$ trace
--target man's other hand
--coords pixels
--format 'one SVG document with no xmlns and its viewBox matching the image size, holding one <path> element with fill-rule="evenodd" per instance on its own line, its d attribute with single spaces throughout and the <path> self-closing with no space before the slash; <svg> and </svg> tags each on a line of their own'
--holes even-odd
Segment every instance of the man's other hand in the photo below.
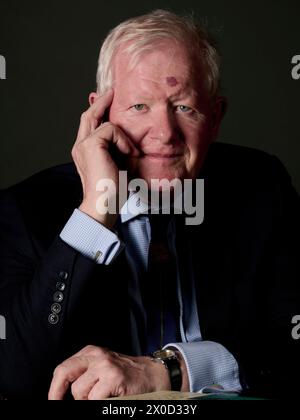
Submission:
<svg viewBox="0 0 300 420">
<path fill-rule="evenodd" d="M 118 396 L 131 395 L 170 389 L 170 383 L 168 371 L 162 364 L 154 361 L 147 357 L 137 357 L 127 356 L 113 352 L 103 348 L 89 345 L 59 365 L 55 369 L 48 396 L 50 400 L 62 400 L 70 385 L 73 397 L 77 400 L 95 400 Z"/>
</svg>

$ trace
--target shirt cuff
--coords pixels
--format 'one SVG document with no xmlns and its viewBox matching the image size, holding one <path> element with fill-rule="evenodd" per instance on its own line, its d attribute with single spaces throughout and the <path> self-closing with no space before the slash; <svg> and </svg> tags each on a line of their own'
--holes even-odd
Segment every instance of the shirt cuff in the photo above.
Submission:
<svg viewBox="0 0 300 420">
<path fill-rule="evenodd" d="M 117 235 L 83 212 L 76 208 L 60 234 L 60 238 L 83 255 L 93 260 L 97 263 L 107 265 L 111 263 L 122 250 L 124 248 L 124 244 L 120 240 Z"/>
<path fill-rule="evenodd" d="M 225 390 L 240 391 L 242 390 L 239 379 L 239 370 L 237 362 L 230 352 L 219 343 L 207 341 L 200 341 L 196 342 L 167 344 L 164 348 L 174 348 L 180 351 L 186 363 L 190 387 L 190 392 L 199 392 L 206 386 L 218 385 L 222 386 Z"/>
</svg>

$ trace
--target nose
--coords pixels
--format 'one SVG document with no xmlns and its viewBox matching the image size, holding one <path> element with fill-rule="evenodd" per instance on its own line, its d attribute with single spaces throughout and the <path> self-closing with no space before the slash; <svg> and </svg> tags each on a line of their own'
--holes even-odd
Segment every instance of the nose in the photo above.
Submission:
<svg viewBox="0 0 300 420">
<path fill-rule="evenodd" d="M 150 132 L 150 137 L 155 140 L 158 140 L 160 143 L 165 144 L 173 143 L 177 139 L 178 135 L 178 128 L 175 119 L 170 110 L 166 109 L 160 109 L 155 112 L 152 119 L 152 124 Z"/>
</svg>

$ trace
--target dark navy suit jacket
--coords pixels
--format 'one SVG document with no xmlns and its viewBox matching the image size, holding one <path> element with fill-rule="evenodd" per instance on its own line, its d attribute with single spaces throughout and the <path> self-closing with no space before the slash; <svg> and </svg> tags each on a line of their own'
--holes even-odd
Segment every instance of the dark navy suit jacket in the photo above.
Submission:
<svg viewBox="0 0 300 420">
<path fill-rule="evenodd" d="M 284 384 L 293 382 L 298 390 L 300 341 L 292 339 L 292 318 L 300 313 L 299 238 L 299 199 L 282 164 L 274 157 L 256 150 L 218 143 L 211 146 L 200 176 L 205 179 L 205 220 L 200 226 L 185 226 L 183 216 L 177 215 L 177 252 L 181 274 L 183 292 L 187 293 L 184 280 L 188 267 L 192 267 L 195 277 L 200 327 L 203 339 L 221 343 L 234 355 L 240 366 L 241 380 L 254 395 L 275 395 Z M 133 354 L 131 347 L 127 283 L 130 273 L 123 251 L 110 266 L 98 265 L 71 248 L 59 238 L 59 234 L 75 208 L 80 205 L 82 192 L 80 180 L 74 165 L 70 163 L 46 170 L 0 193 L 0 314 L 6 318 L 6 340 L 0 340 L 0 393 L 6 398 L 33 397 L 46 397 L 54 368 L 62 361 L 88 344 L 103 346 L 122 353 Z M 48 322 L 58 282 L 65 284 L 57 323 Z"/>
</svg>

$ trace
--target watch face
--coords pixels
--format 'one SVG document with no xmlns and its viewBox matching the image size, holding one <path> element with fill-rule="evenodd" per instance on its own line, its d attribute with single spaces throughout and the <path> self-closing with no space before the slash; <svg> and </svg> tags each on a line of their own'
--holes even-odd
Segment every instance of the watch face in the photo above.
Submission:
<svg viewBox="0 0 300 420">
<path fill-rule="evenodd" d="M 169 349 L 161 349 L 163 350 L 158 350 L 153 353 L 154 358 L 165 359 L 176 357 L 176 355 L 174 351 Z"/>
</svg>

